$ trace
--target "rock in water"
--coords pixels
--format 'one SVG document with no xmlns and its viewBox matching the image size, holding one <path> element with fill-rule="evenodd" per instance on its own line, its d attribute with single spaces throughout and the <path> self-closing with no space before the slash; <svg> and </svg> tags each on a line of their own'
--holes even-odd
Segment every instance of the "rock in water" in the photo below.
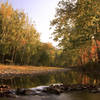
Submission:
<svg viewBox="0 0 100 100">
<path fill-rule="evenodd" d="M 17 88 L 16 93 L 18 95 L 25 95 L 25 89 Z"/>
<path fill-rule="evenodd" d="M 10 87 L 7 85 L 0 85 L 0 97 L 11 97 L 16 98 L 18 96 L 12 92 Z"/>
</svg>

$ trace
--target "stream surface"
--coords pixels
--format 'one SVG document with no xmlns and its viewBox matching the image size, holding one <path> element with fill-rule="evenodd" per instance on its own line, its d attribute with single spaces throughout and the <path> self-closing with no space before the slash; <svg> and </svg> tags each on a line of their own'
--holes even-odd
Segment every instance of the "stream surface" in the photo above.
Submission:
<svg viewBox="0 0 100 100">
<path fill-rule="evenodd" d="M 71 71 L 59 71 L 46 73 L 42 73 L 33 75 L 18 76 L 14 77 L 13 76 L 9 78 L 5 77 L 6 78 L 1 78 L 0 81 L 0 85 L 8 85 L 12 88 L 14 89 L 21 88 L 32 88 L 40 86 L 47 86 L 51 84 L 61 83 L 66 84 L 72 84 L 70 85 L 77 84 L 86 84 L 99 85 L 100 83 L 100 73 L 98 76 L 98 74 L 94 72 L 95 73 L 86 73 L 80 72 L 69 70 Z M 32 96 L 19 96 L 16 98 L 0 98 L 0 100 L 100 100 L 100 93 L 92 93 L 84 92 L 80 91 L 82 92 L 77 92 L 63 93 L 59 95 L 53 95 L 53 94 L 38 96 L 40 95 Z"/>
</svg>

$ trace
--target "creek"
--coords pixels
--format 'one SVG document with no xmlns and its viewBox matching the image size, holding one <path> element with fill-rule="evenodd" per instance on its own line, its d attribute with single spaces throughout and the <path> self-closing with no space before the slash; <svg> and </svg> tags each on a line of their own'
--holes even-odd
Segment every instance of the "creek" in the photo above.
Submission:
<svg viewBox="0 0 100 100">
<path fill-rule="evenodd" d="M 84 72 L 74 71 L 76 70 L 72 71 L 73 70 L 66 71 L 67 70 L 63 71 L 59 71 L 44 73 L 37 74 L 31 75 L 18 76 L 14 77 L 13 76 L 9 78 L 10 77 L 1 78 L 0 81 L 0 85 L 9 85 L 12 89 L 23 88 L 34 88 L 40 86 L 40 87 L 43 86 L 47 86 L 51 84 L 59 84 L 57 83 L 62 84 L 62 83 L 65 84 L 71 84 L 69 85 L 78 84 L 86 84 L 99 85 L 100 83 L 100 75 L 98 75 L 98 74 L 94 72 L 95 73 Z M 5 98 L 0 98 L 0 100 L 100 100 L 100 93 L 90 93 L 82 91 L 76 91 L 78 92 L 62 93 L 59 95 L 50 94 L 46 95 L 40 95 L 42 96 L 37 95 L 31 96 L 33 95 L 27 96 L 19 96 L 16 98 L 9 98 L 3 97 Z"/>
</svg>

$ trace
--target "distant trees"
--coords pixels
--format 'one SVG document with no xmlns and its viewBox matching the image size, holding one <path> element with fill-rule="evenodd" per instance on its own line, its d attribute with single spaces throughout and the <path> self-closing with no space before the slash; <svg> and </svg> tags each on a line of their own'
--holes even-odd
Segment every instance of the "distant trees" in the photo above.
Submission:
<svg viewBox="0 0 100 100">
<path fill-rule="evenodd" d="M 75 1 L 71 0 L 61 0 L 58 4 L 58 8 L 56 9 L 56 13 L 55 17 L 51 22 L 51 29 L 53 26 L 54 30 L 53 35 L 54 40 L 59 42 L 59 46 L 60 48 L 58 49 L 52 46 L 52 44 L 48 43 L 42 43 L 40 40 L 40 35 L 35 28 L 33 24 L 29 22 L 29 18 L 28 17 L 23 11 L 15 10 L 13 9 L 11 5 L 8 4 L 8 2 L 0 4 L 0 63 L 5 63 L 9 64 L 13 63 L 14 64 L 27 65 L 48 66 L 70 66 L 81 65 L 89 62 L 93 62 L 95 61 L 99 63 L 100 61 L 100 52 L 99 48 L 100 34 L 100 4 L 99 0 L 79 0 Z M 95 53 L 92 53 L 94 49 Z"/>
<path fill-rule="evenodd" d="M 13 9 L 11 5 L 8 4 L 8 2 L 4 3 L 1 3 L 0 6 L 0 63 L 8 64 L 12 64 L 29 65 L 47 66 L 52 66 L 54 65 L 55 53 L 55 48 L 51 45 L 53 44 L 48 43 L 44 43 L 40 42 L 40 36 L 39 34 L 32 23 L 30 23 L 28 17 L 23 11 L 15 10 Z"/>
<path fill-rule="evenodd" d="M 2 3 L 0 7 L 2 8 L 0 8 L 0 12 L 1 18 L 0 16 L 1 24 L 0 22 L 1 27 L 0 38 L 0 49 L 1 61 L 5 63 L 6 62 L 13 62 L 11 63 L 17 62 L 16 60 L 19 52 L 21 52 L 19 58 L 20 59 L 22 60 L 23 56 L 27 55 L 26 56 L 27 60 L 27 64 L 28 64 L 30 56 L 30 53 L 32 53 L 31 48 L 34 52 L 33 46 L 34 48 L 37 42 L 38 44 L 39 40 L 39 33 L 35 30 L 34 26 L 29 23 L 28 20 L 28 19 L 24 12 L 16 10 L 15 10 L 11 7 L 12 6 L 8 4 L 8 2 L 4 4 Z M 26 55 L 23 55 L 24 54 Z M 25 58 L 24 59 L 25 61 Z"/>
<path fill-rule="evenodd" d="M 87 57 L 88 61 L 89 62 L 94 60 L 91 57 L 91 50 L 93 42 L 94 40 L 97 47 L 96 51 L 97 49 L 98 63 L 100 59 L 100 52 L 99 48 L 97 44 L 97 40 L 99 40 L 100 38 L 100 3 L 98 0 L 77 0 L 76 2 L 72 0 L 61 0 L 58 4 L 58 6 L 56 10 L 56 14 L 55 17 L 51 22 L 51 27 L 54 26 L 54 30 L 53 34 L 54 38 L 55 41 L 59 41 L 59 47 L 60 45 L 63 51 L 62 54 L 65 55 L 65 59 L 64 59 L 66 63 L 69 63 L 69 60 L 71 60 L 69 65 L 77 65 L 79 61 L 80 63 L 81 61 L 81 65 L 82 64 L 86 63 L 84 62 L 85 60 L 83 56 L 82 58 L 82 54 L 84 57 L 84 54 L 86 59 Z M 87 54 L 84 53 L 86 52 Z"/>
<path fill-rule="evenodd" d="M 51 43 L 41 43 L 37 48 L 37 53 L 31 57 L 36 58 L 31 62 L 34 63 L 36 64 L 34 65 L 40 65 L 47 66 L 45 65 L 50 66 L 54 66 L 55 61 L 54 63 L 55 55 L 55 49 L 52 45 Z"/>
</svg>

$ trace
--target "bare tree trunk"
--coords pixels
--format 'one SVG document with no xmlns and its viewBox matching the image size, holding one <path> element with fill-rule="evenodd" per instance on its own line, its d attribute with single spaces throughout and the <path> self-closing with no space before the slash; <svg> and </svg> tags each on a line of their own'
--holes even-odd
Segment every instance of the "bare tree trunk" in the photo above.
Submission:
<svg viewBox="0 0 100 100">
<path fill-rule="evenodd" d="M 97 45 L 97 51 L 98 63 L 100 63 L 100 51 Z"/>
<path fill-rule="evenodd" d="M 99 47 L 96 40 L 95 39 L 96 48 L 97 56 L 97 60 L 98 58 L 97 62 L 100 63 L 100 52 Z"/>
<path fill-rule="evenodd" d="M 4 54 L 2 57 L 2 62 L 4 65 L 4 60 L 5 56 Z"/>
<path fill-rule="evenodd" d="M 15 51 L 16 53 L 16 48 L 14 47 L 12 51 L 12 54 L 11 63 L 14 63 Z"/>
</svg>

